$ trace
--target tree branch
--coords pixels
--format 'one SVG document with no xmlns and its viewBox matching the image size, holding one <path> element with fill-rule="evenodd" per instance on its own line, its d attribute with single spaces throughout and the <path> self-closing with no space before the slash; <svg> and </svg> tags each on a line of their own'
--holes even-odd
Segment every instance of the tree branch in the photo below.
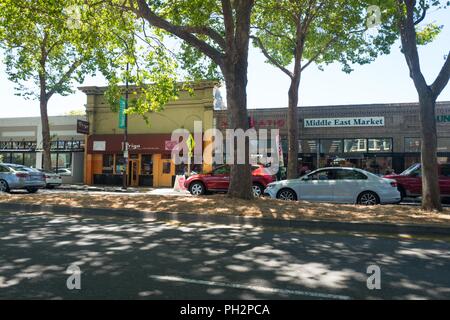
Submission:
<svg viewBox="0 0 450 320">
<path fill-rule="evenodd" d="M 425 4 L 425 1 L 421 0 L 420 2 L 420 6 L 422 10 L 422 14 L 421 15 L 414 23 L 414 25 L 418 25 L 419 24 L 425 19 L 427 12 L 427 8 Z"/>
<path fill-rule="evenodd" d="M 250 38 L 254 40 L 255 44 L 259 47 L 266 58 L 274 65 L 287 75 L 292 79 L 293 77 L 293 73 L 285 67 L 280 64 L 276 59 L 272 57 L 263 44 L 260 38 L 259 38 L 255 36 L 250 36 Z"/>
<path fill-rule="evenodd" d="M 213 47 L 205 41 L 201 40 L 191 33 L 183 29 L 185 27 L 177 26 L 164 19 L 153 12 L 148 5 L 146 0 L 136 0 L 138 4 L 138 8 L 129 7 L 134 13 L 140 17 L 145 19 L 152 25 L 156 27 L 164 30 L 176 36 L 185 41 L 202 52 L 212 60 L 218 65 L 223 65 L 223 55 L 220 51 Z"/>
<path fill-rule="evenodd" d="M 81 66 L 82 62 L 83 62 L 82 59 L 77 59 L 79 60 L 74 61 L 70 67 L 66 72 L 47 94 L 46 95 L 47 100 L 51 98 L 51 96 L 57 92 L 58 88 L 62 86 L 71 76 L 78 67 Z"/>
<path fill-rule="evenodd" d="M 447 56 L 446 61 L 441 69 L 439 74 L 434 82 L 431 86 L 431 89 L 436 100 L 436 98 L 437 98 L 448 83 L 450 78 L 450 51 Z"/>
</svg>

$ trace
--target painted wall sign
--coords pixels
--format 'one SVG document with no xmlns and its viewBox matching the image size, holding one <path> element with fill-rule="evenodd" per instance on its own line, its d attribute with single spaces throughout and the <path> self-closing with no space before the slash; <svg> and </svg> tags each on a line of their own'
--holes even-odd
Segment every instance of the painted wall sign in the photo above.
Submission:
<svg viewBox="0 0 450 320">
<path fill-rule="evenodd" d="M 346 118 L 324 118 L 308 119 L 304 119 L 304 128 L 313 128 L 336 127 L 380 127 L 385 126 L 385 117 L 357 117 L 355 118 L 351 117 Z"/>
<path fill-rule="evenodd" d="M 106 149 L 106 141 L 93 141 L 93 151 L 105 151 Z"/>
</svg>

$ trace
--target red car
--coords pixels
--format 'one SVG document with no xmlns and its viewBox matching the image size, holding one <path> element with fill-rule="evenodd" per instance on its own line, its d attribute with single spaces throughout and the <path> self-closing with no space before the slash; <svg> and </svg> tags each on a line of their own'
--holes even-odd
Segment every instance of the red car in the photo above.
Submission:
<svg viewBox="0 0 450 320">
<path fill-rule="evenodd" d="M 185 182 L 186 189 L 190 191 L 191 194 L 196 196 L 205 194 L 207 192 L 225 192 L 228 190 L 230 179 L 230 165 L 223 165 L 214 169 L 212 172 L 204 174 L 197 174 L 189 177 Z M 262 165 L 257 166 L 253 166 L 252 169 L 253 193 L 256 198 L 262 195 L 264 190 L 269 183 L 276 181 L 276 177 L 270 174 L 269 170 Z"/>
<path fill-rule="evenodd" d="M 400 174 L 396 174 L 386 175 L 385 178 L 393 179 L 397 181 L 399 190 L 401 194 L 402 199 L 405 197 L 420 197 L 422 194 L 421 163 L 413 165 Z M 443 164 L 438 166 L 439 174 L 439 181 L 441 196 L 444 197 L 450 197 L 450 164 Z"/>
</svg>

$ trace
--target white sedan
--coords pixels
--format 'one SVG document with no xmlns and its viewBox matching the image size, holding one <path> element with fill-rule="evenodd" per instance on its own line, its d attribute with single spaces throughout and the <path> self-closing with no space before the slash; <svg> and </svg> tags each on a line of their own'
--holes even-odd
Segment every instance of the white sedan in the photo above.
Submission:
<svg viewBox="0 0 450 320">
<path fill-rule="evenodd" d="M 298 179 L 286 180 L 270 183 L 265 190 L 264 194 L 274 198 L 285 200 L 298 200 L 322 202 L 345 203 L 350 203 L 366 205 L 372 205 L 390 203 L 399 203 L 401 199 L 400 193 L 397 188 L 397 182 L 394 180 L 382 178 L 361 169 L 340 167 L 332 167 L 319 169 L 308 174 Z"/>
</svg>

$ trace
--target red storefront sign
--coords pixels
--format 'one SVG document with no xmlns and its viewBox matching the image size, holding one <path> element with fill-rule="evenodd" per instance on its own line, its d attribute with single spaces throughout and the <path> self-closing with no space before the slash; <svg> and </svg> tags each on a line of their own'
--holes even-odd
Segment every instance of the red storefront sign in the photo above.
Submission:
<svg viewBox="0 0 450 320">
<path fill-rule="evenodd" d="M 131 154 L 158 153 L 170 153 L 171 149 L 168 150 L 166 147 L 172 145 L 171 136 L 170 134 L 129 134 L 128 137 L 129 151 Z M 88 137 L 87 153 L 92 154 L 104 154 L 123 153 L 123 145 L 124 135 L 114 135 L 92 135 Z M 174 141 L 175 145 L 178 142 Z M 97 147 L 102 145 L 102 148 Z"/>
<path fill-rule="evenodd" d="M 286 120 L 284 119 L 275 119 L 277 118 L 270 119 L 272 118 L 266 119 L 255 119 L 254 117 L 250 117 L 249 122 L 249 123 L 251 127 L 260 128 L 274 128 L 281 129 L 285 127 L 286 125 Z M 222 122 L 221 120 L 220 126 L 223 130 L 228 128 L 228 122 L 227 120 L 223 120 Z"/>
</svg>

